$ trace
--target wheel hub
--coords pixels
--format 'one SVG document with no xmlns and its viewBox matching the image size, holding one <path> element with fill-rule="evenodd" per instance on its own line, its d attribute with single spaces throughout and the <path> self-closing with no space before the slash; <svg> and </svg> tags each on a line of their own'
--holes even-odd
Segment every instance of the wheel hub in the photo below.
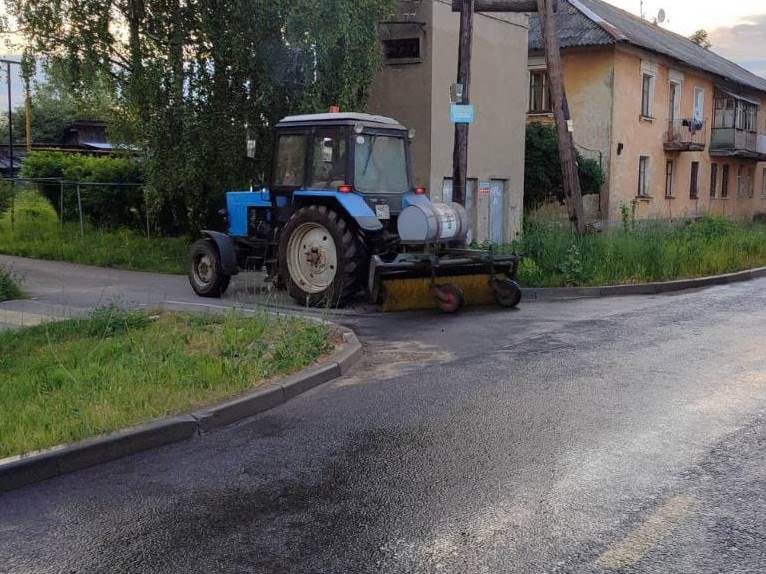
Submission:
<svg viewBox="0 0 766 574">
<path fill-rule="evenodd" d="M 310 222 L 298 226 L 293 232 L 288 242 L 288 269 L 292 279 L 305 291 L 312 294 L 324 292 L 332 285 L 335 279 L 337 268 L 337 251 L 334 239 L 326 227 L 318 223 Z"/>
</svg>

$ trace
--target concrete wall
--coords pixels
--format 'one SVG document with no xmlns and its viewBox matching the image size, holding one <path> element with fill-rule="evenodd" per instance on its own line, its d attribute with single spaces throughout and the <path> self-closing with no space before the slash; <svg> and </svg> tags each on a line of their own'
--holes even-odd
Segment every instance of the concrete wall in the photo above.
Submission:
<svg viewBox="0 0 766 574">
<path fill-rule="evenodd" d="M 433 8 L 431 2 L 422 2 L 415 6 L 416 11 L 412 14 L 413 2 L 402 0 L 399 4 L 399 13 L 408 15 L 401 20 L 422 24 L 421 63 L 415 64 L 384 65 L 376 77 L 367 107 L 367 112 L 393 117 L 407 127 L 415 130 L 415 138 L 412 143 L 413 183 L 417 186 L 427 186 L 430 190 L 431 158 L 431 116 L 433 44 L 432 21 Z"/>
<path fill-rule="evenodd" d="M 527 99 L 526 65 L 527 61 L 527 17 L 523 15 L 475 15 L 471 101 L 476 106 L 476 122 L 470 128 L 468 177 L 480 181 L 505 180 L 503 239 L 508 243 L 521 232 L 523 206 L 525 122 Z M 450 86 L 456 80 L 459 25 L 459 16 L 452 12 L 449 2 L 425 0 L 418 3 L 400 1 L 400 14 L 407 10 L 411 14 L 404 19 L 423 23 L 422 61 L 416 64 L 384 65 L 376 80 L 368 106 L 368 112 L 392 116 L 417 131 L 412 153 L 415 184 L 426 185 L 433 200 L 441 201 L 444 180 L 451 177 L 454 139 L 454 127 L 450 120 Z M 479 241 L 489 238 L 489 195 L 478 194 L 479 204 L 474 219 L 476 231 L 472 238 Z"/>
</svg>

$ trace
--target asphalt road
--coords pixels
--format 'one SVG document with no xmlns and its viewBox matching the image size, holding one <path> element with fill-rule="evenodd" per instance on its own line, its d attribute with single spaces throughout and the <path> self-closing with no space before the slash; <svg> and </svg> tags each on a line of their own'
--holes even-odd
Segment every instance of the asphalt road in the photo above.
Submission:
<svg viewBox="0 0 766 574">
<path fill-rule="evenodd" d="M 483 308 L 452 317 L 430 314 L 339 316 L 339 320 L 355 328 L 369 349 L 364 363 L 348 376 L 310 392 L 277 409 L 200 439 L 148 452 L 0 496 L 0 572 L 404 573 L 587 572 L 727 573 L 766 572 L 766 279 L 678 295 L 526 304 L 516 313 Z M 182 278 L 111 272 L 14 260 L 40 307 L 86 309 L 88 291 L 143 304 L 180 297 L 194 303 Z M 255 304 L 252 298 L 235 285 L 234 296 L 242 304 Z"/>
</svg>

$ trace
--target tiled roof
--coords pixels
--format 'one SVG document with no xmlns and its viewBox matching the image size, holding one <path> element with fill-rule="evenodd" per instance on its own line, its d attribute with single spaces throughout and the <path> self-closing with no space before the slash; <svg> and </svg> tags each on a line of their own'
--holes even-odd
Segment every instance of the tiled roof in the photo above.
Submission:
<svg viewBox="0 0 766 574">
<path fill-rule="evenodd" d="M 556 26 L 561 47 L 565 48 L 609 45 L 627 43 L 670 57 L 687 65 L 716 75 L 728 81 L 761 91 L 766 91 L 766 79 L 756 75 L 710 50 L 704 49 L 685 37 L 672 32 L 601 0 L 560 0 Z M 543 50 L 539 17 L 533 13 L 530 17 L 529 49 L 533 51 Z"/>
</svg>

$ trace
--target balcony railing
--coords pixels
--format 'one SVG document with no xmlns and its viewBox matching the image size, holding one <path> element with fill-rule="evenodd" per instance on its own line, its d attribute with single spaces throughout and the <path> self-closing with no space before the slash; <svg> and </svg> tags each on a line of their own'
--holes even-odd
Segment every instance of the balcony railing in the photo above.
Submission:
<svg viewBox="0 0 766 574">
<path fill-rule="evenodd" d="M 757 159 L 765 153 L 758 147 L 759 135 L 753 131 L 734 128 L 714 128 L 712 132 L 711 146 L 710 151 L 711 155 L 719 155 Z"/>
<path fill-rule="evenodd" d="M 677 119 L 668 121 L 668 128 L 665 135 L 664 147 L 668 151 L 703 151 L 706 146 L 706 140 L 707 126 L 705 121 L 690 119 Z"/>
</svg>

